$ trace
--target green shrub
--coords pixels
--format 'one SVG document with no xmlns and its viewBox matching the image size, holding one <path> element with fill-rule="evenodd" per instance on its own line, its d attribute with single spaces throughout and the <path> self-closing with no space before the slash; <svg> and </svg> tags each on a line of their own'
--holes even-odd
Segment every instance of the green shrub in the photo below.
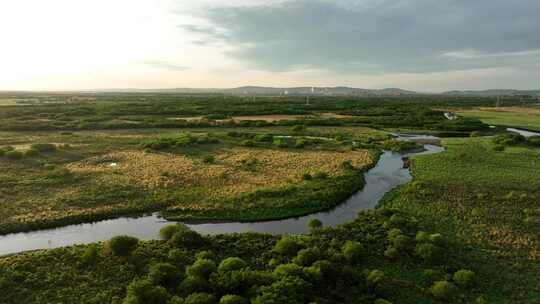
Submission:
<svg viewBox="0 0 540 304">
<path fill-rule="evenodd" d="M 308 173 L 304 173 L 302 176 L 302 179 L 307 181 L 312 180 L 313 177 Z"/>
<path fill-rule="evenodd" d="M 320 229 L 322 226 L 322 222 L 318 219 L 314 218 L 309 221 L 308 226 L 311 230 Z"/>
<path fill-rule="evenodd" d="M 294 126 L 293 126 L 291 130 L 293 131 L 291 132 L 296 132 L 296 133 L 305 131 L 306 130 L 306 126 L 304 125 L 296 125 Z"/>
<path fill-rule="evenodd" d="M 493 146 L 493 150 L 499 152 L 501 152 L 505 150 L 505 146 L 500 144 L 497 144 Z"/>
<path fill-rule="evenodd" d="M 391 259 L 396 259 L 399 255 L 399 251 L 395 248 L 390 246 L 385 250 L 384 255 L 387 257 Z"/>
<path fill-rule="evenodd" d="M 447 281 L 436 281 L 431 288 L 431 292 L 434 297 L 441 300 L 451 300 L 454 296 L 457 291 L 455 285 Z"/>
<path fill-rule="evenodd" d="M 367 281 L 368 286 L 375 286 L 381 283 L 384 279 L 385 275 L 383 271 L 379 270 L 371 270 L 368 274 L 366 278 L 366 283 Z"/>
<path fill-rule="evenodd" d="M 320 258 L 321 254 L 320 250 L 317 248 L 308 248 L 298 251 L 298 255 L 294 258 L 293 262 L 299 265 L 304 266 L 309 266 Z"/>
<path fill-rule="evenodd" d="M 317 179 L 325 179 L 329 178 L 329 176 L 326 172 L 318 171 L 320 172 L 316 172 L 313 177 Z"/>
<path fill-rule="evenodd" d="M 532 136 L 527 139 L 527 144 L 536 147 L 540 147 L 540 136 Z"/>
<path fill-rule="evenodd" d="M 395 238 L 403 234 L 402 230 L 397 228 L 394 228 L 390 229 L 387 235 L 388 240 L 391 242 L 393 242 Z"/>
<path fill-rule="evenodd" d="M 282 264 L 275 268 L 273 272 L 273 273 L 275 277 L 279 279 L 283 278 L 287 276 L 295 276 L 299 277 L 303 276 L 304 272 L 302 267 L 296 264 L 295 264 L 289 263 L 291 264 Z"/>
<path fill-rule="evenodd" d="M 189 262 L 189 256 L 187 252 L 183 250 L 179 249 L 173 249 L 168 252 L 168 257 L 167 255 L 168 260 L 176 266 L 178 267 L 182 267 L 186 266 Z"/>
<path fill-rule="evenodd" d="M 423 231 L 418 231 L 416 234 L 415 240 L 418 242 L 428 242 L 430 239 L 429 234 Z"/>
<path fill-rule="evenodd" d="M 272 142 L 274 138 L 272 135 L 268 134 L 259 134 L 254 137 L 254 141 L 257 142 Z"/>
<path fill-rule="evenodd" d="M 33 149 L 29 149 L 24 152 L 24 156 L 29 157 L 35 156 L 39 155 L 39 151 Z"/>
<path fill-rule="evenodd" d="M 288 146 L 286 141 L 283 139 L 279 138 L 274 140 L 273 141 L 272 145 L 276 147 L 282 148 L 286 148 Z"/>
<path fill-rule="evenodd" d="M 242 146 L 249 147 L 253 147 L 255 145 L 254 142 L 255 141 L 249 140 L 244 140 L 240 142 L 241 147 Z"/>
<path fill-rule="evenodd" d="M 216 303 L 216 299 L 214 295 L 206 293 L 194 293 L 192 294 L 191 294 L 187 297 L 186 298 L 184 302 L 186 304 L 214 304 Z"/>
<path fill-rule="evenodd" d="M 296 276 L 286 276 L 272 284 L 272 285 L 261 288 L 261 294 L 252 301 L 253 304 L 286 304 L 303 304 L 308 302 L 307 299 L 312 288 L 310 284 L 301 278 Z"/>
<path fill-rule="evenodd" d="M 204 250 L 199 252 L 195 255 L 196 260 L 201 259 L 205 259 L 212 260 L 216 258 L 215 254 L 212 251 L 208 250 Z"/>
<path fill-rule="evenodd" d="M 130 236 L 122 235 L 124 236 L 117 236 L 112 238 L 109 242 L 109 246 L 113 255 L 118 256 L 128 256 L 130 255 L 132 251 L 136 249 L 139 241 L 138 239 Z"/>
<path fill-rule="evenodd" d="M 302 246 L 297 240 L 292 237 L 288 236 L 283 236 L 276 244 L 273 249 L 273 251 L 274 251 L 285 256 L 292 257 L 296 255 L 298 251 L 302 248 Z"/>
<path fill-rule="evenodd" d="M 476 298 L 473 304 L 486 304 L 490 303 L 482 296 L 480 296 Z"/>
<path fill-rule="evenodd" d="M 205 115 L 204 117 L 211 120 L 222 120 L 229 119 L 230 117 L 229 115 L 223 114 L 207 114 L 209 115 Z"/>
<path fill-rule="evenodd" d="M 173 245 L 178 247 L 197 248 L 204 244 L 204 238 L 197 232 L 190 229 L 186 226 L 184 227 L 188 229 L 180 229 L 173 235 L 169 241 Z"/>
<path fill-rule="evenodd" d="M 358 263 L 361 259 L 365 252 L 365 248 L 364 247 L 361 243 L 354 241 L 347 241 L 343 246 L 341 251 L 343 255 L 349 263 Z"/>
<path fill-rule="evenodd" d="M 5 152 L 12 151 L 13 151 L 16 149 L 12 146 L 5 146 L 1 148 L 0 149 L 1 150 Z"/>
<path fill-rule="evenodd" d="M 441 248 L 433 244 L 429 243 L 421 243 L 416 245 L 416 249 L 415 251 L 417 255 L 421 257 L 425 260 L 429 262 L 435 262 L 439 260 L 441 256 L 442 252 Z"/>
<path fill-rule="evenodd" d="M 166 304 L 169 297 L 169 295 L 164 287 L 158 286 L 153 285 L 150 281 L 146 280 L 134 280 L 127 288 L 127 296 L 123 303 L 126 304 Z"/>
<path fill-rule="evenodd" d="M 181 291 L 185 294 L 190 294 L 196 292 L 202 292 L 206 290 L 210 287 L 206 279 L 199 276 L 194 276 L 188 275 L 182 282 L 179 287 L 180 291 Z"/>
<path fill-rule="evenodd" d="M 159 230 L 159 234 L 162 239 L 165 240 L 170 240 L 173 236 L 173 235 L 179 231 L 179 226 L 175 224 L 176 225 L 170 225 L 164 226 Z"/>
<path fill-rule="evenodd" d="M 437 245 L 442 246 L 445 244 L 445 240 L 443 236 L 441 234 L 437 233 L 435 234 L 431 234 L 429 237 L 430 242 Z"/>
<path fill-rule="evenodd" d="M 406 226 L 408 222 L 406 218 L 398 214 L 394 214 L 390 217 L 389 221 L 390 227 L 399 228 L 405 227 Z"/>
<path fill-rule="evenodd" d="M 422 273 L 422 275 L 425 281 L 426 281 L 431 285 L 433 282 L 441 280 L 443 277 L 443 276 L 439 271 L 432 269 L 425 269 Z"/>
<path fill-rule="evenodd" d="M 393 303 L 389 301 L 384 299 L 378 299 L 373 303 L 376 304 L 391 304 Z"/>
<path fill-rule="evenodd" d="M 408 236 L 404 235 L 399 235 L 395 237 L 392 242 L 394 248 L 395 248 L 398 250 L 405 250 L 411 244 L 411 240 Z"/>
<path fill-rule="evenodd" d="M 466 287 L 470 286 L 473 282 L 475 277 L 475 273 L 473 271 L 467 270 L 462 269 L 454 273 L 453 277 L 453 281 L 457 284 L 462 287 Z"/>
<path fill-rule="evenodd" d="M 4 154 L 8 159 L 15 160 L 21 159 L 23 157 L 23 153 L 19 151 L 15 150 L 11 151 L 8 151 Z"/>
<path fill-rule="evenodd" d="M 166 303 L 169 304 L 185 304 L 184 299 L 178 296 L 174 296 Z"/>
<path fill-rule="evenodd" d="M 187 268 L 187 274 L 190 276 L 198 276 L 203 278 L 207 278 L 211 275 L 210 274 L 216 271 L 216 265 L 214 261 L 206 259 L 200 259 L 195 261 L 192 265 Z"/>
<path fill-rule="evenodd" d="M 86 265 L 95 264 L 99 255 L 99 248 L 96 244 L 91 244 L 86 247 L 81 257 L 81 261 Z"/>
<path fill-rule="evenodd" d="M 56 151 L 57 149 L 56 145 L 52 144 L 32 144 L 30 147 L 31 150 L 34 150 L 38 152 L 49 152 Z"/>
<path fill-rule="evenodd" d="M 247 304 L 248 302 L 246 299 L 240 296 L 236 295 L 225 295 L 220 299 L 219 304 Z"/>
<path fill-rule="evenodd" d="M 184 273 L 180 271 L 180 269 L 168 263 L 158 263 L 153 265 L 149 267 L 148 279 L 151 283 L 162 286 L 167 287 L 171 287 L 182 281 Z"/>
<path fill-rule="evenodd" d="M 243 260 L 237 257 L 230 257 L 225 259 L 219 264 L 218 271 L 220 273 L 238 270 L 242 269 L 247 267 L 247 263 Z"/>
<path fill-rule="evenodd" d="M 305 147 L 308 143 L 306 140 L 302 139 L 297 139 L 295 142 L 294 147 L 300 149 Z"/>
<path fill-rule="evenodd" d="M 525 137 L 519 134 L 515 133 L 507 133 L 499 135 L 498 135 L 491 140 L 497 145 L 508 146 L 516 145 L 522 143 L 526 141 Z"/>
<path fill-rule="evenodd" d="M 202 162 L 203 160 L 203 163 L 211 164 L 215 163 L 215 157 L 212 155 L 206 155 L 205 157 L 204 155 Z"/>
</svg>

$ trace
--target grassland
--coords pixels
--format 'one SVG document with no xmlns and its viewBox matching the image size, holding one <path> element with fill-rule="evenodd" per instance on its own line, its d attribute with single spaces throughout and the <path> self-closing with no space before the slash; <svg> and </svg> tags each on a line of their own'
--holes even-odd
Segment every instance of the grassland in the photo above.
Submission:
<svg viewBox="0 0 540 304">
<path fill-rule="evenodd" d="M 0 174 L 1 191 L 0 206 L 0 229 L 3 233 L 55 226 L 148 211 L 166 210 L 168 216 L 184 219 L 247 220 L 273 219 L 300 215 L 333 207 L 362 186 L 361 172 L 373 164 L 377 153 L 371 150 L 353 148 L 351 142 L 323 139 L 296 134 L 292 137 L 278 137 L 265 133 L 239 133 L 237 128 L 232 137 L 226 133 L 190 133 L 166 130 L 158 136 L 153 131 L 60 133 L 56 132 L 32 133 L 4 133 L 0 143 L 0 148 L 11 147 L 24 154 L 21 159 L 0 158 L 3 170 Z M 142 146 L 148 142 L 189 137 L 194 142 L 162 150 L 146 149 Z M 385 139 L 387 135 L 368 129 L 345 129 L 343 135 L 353 134 L 358 143 L 374 139 Z M 55 150 L 32 154 L 32 147 L 38 143 L 54 145 Z M 306 134 L 332 133 L 335 129 L 317 131 L 308 129 L 301 131 Z M 276 133 L 291 133 L 290 129 L 279 128 Z M 268 196 L 281 196 L 284 200 L 270 200 Z M 344 169 L 343 163 L 350 164 L 353 171 Z M 324 177 L 306 179 L 318 175 Z M 320 193 L 327 193 L 322 199 Z"/>
<path fill-rule="evenodd" d="M 385 199 L 384 206 L 396 208 L 416 217 L 431 228 L 442 232 L 468 248 L 463 254 L 478 260 L 476 270 L 490 274 L 489 303 L 538 303 L 540 299 L 540 283 L 538 275 L 540 271 L 540 212 L 538 201 L 540 194 L 540 150 L 521 146 L 507 148 L 503 151 L 495 151 L 491 139 L 446 139 L 443 143 L 448 150 L 442 154 L 416 157 L 414 161 L 414 182 L 391 193 Z"/>
<path fill-rule="evenodd" d="M 464 110 L 460 110 L 456 113 L 463 116 L 478 119 L 487 124 L 494 125 L 499 125 L 520 128 L 536 131 L 540 131 L 540 107 L 536 106 L 529 106 L 527 107 L 510 107 L 490 108 L 482 107 Z"/>
</svg>

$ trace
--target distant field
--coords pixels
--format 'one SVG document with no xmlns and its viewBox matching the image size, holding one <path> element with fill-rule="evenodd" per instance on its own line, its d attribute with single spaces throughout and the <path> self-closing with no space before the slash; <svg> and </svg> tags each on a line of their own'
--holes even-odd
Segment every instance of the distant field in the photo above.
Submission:
<svg viewBox="0 0 540 304">
<path fill-rule="evenodd" d="M 15 99 L 0 99 L 0 106 L 10 106 L 17 105 L 17 100 Z"/>
<path fill-rule="evenodd" d="M 511 126 L 513 127 L 524 128 L 537 131 L 540 131 L 540 107 L 512 107 L 490 108 L 483 107 L 479 108 L 475 108 L 468 110 L 459 110 L 457 114 L 467 117 L 481 119 L 486 124 Z"/>
</svg>

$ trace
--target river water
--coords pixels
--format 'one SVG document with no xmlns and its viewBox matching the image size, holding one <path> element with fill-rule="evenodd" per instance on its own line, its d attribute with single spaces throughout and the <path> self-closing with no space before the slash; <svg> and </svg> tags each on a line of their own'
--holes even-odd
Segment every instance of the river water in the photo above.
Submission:
<svg viewBox="0 0 540 304">
<path fill-rule="evenodd" d="M 311 219 L 316 218 L 322 221 L 324 226 L 334 226 L 354 219 L 359 211 L 365 209 L 373 209 L 385 193 L 412 180 L 409 170 L 404 168 L 402 158 L 417 155 L 443 152 L 444 148 L 434 145 L 426 144 L 423 151 L 419 152 L 400 154 L 385 151 L 381 156 L 377 164 L 364 175 L 366 183 L 362 190 L 352 196 L 342 204 L 327 212 L 322 212 L 296 218 L 282 220 L 248 223 L 235 222 L 223 223 L 210 223 L 188 224 L 190 228 L 202 234 L 218 234 L 250 231 L 277 234 L 296 234 L 308 232 L 307 224 Z M 82 244 L 108 240 L 113 236 L 122 235 L 129 235 L 144 240 L 157 239 L 159 228 L 172 223 L 161 218 L 158 213 L 148 215 L 132 218 L 125 217 L 93 223 L 66 226 L 54 229 L 49 229 L 23 233 L 17 233 L 0 236 L 0 255 L 4 255 L 31 250 L 53 248 L 77 244 Z"/>
<path fill-rule="evenodd" d="M 507 128 L 507 131 L 517 133 L 527 138 L 530 137 L 536 136 L 540 136 L 540 133 L 538 132 L 536 132 L 524 130 L 513 128 Z"/>
</svg>

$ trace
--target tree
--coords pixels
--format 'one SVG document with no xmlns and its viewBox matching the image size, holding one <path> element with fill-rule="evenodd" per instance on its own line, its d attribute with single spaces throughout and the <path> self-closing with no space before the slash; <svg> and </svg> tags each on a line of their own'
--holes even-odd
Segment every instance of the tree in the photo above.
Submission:
<svg viewBox="0 0 540 304">
<path fill-rule="evenodd" d="M 379 270 L 373 270 L 369 272 L 366 279 L 368 286 L 375 286 L 381 283 L 384 279 L 385 275 L 383 271 Z"/>
<path fill-rule="evenodd" d="M 189 248 L 196 248 L 202 246 L 204 243 L 204 238 L 198 233 L 190 229 L 184 224 L 185 228 L 180 229 L 170 238 L 169 242 L 175 246 L 179 247 L 183 246 Z"/>
<path fill-rule="evenodd" d="M 364 247 L 361 243 L 354 241 L 348 241 L 343 245 L 342 249 L 342 253 L 349 263 L 355 263 L 359 262 L 363 255 L 365 251 Z"/>
<path fill-rule="evenodd" d="M 308 226 L 312 231 L 318 229 L 322 227 L 322 222 L 318 219 L 314 218 L 309 221 Z"/>
<path fill-rule="evenodd" d="M 310 265 L 319 259 L 321 254 L 319 249 L 317 248 L 309 248 L 305 249 L 299 250 L 297 255 L 294 259 L 294 263 L 295 263 L 302 266 L 308 266 Z"/>
<path fill-rule="evenodd" d="M 206 259 L 200 259 L 196 261 L 195 261 L 193 265 L 188 267 L 187 270 L 187 274 L 191 276 L 197 276 L 208 279 L 207 278 L 211 275 L 210 274 L 216 270 L 216 265 L 214 261 Z"/>
<path fill-rule="evenodd" d="M 472 284 L 475 277 L 475 273 L 472 271 L 463 269 L 454 273 L 453 277 L 453 281 L 457 283 L 459 286 L 463 287 L 467 287 L 471 285 Z"/>
<path fill-rule="evenodd" d="M 112 238 L 109 242 L 109 246 L 114 256 L 128 256 L 130 255 L 132 251 L 136 249 L 139 241 L 138 239 L 130 236 L 122 235 L 124 236 L 117 236 Z"/>
<path fill-rule="evenodd" d="M 191 294 L 186 298 L 184 303 L 187 304 L 214 304 L 216 303 L 216 299 L 214 295 L 206 293 L 195 293 Z"/>
<path fill-rule="evenodd" d="M 207 280 L 199 276 L 188 275 L 182 282 L 179 287 L 179 288 L 184 294 L 188 294 L 196 292 L 202 292 L 209 288 L 209 284 L 208 284 Z"/>
<path fill-rule="evenodd" d="M 182 281 L 183 273 L 178 268 L 168 263 L 158 263 L 150 266 L 148 276 L 149 281 L 155 284 L 163 286 L 168 288 L 172 287 Z"/>
<path fill-rule="evenodd" d="M 146 280 L 136 280 L 129 284 L 127 291 L 127 296 L 123 303 L 126 304 L 166 304 L 169 297 L 169 295 L 166 290 L 162 287 L 153 285 L 150 281 Z"/>
<path fill-rule="evenodd" d="M 291 257 L 297 254 L 297 253 L 301 248 L 302 246 L 298 241 L 291 237 L 287 236 L 283 236 L 276 244 L 273 249 L 276 252 L 286 256 Z"/>
<path fill-rule="evenodd" d="M 163 227 L 159 230 L 159 234 L 161 238 L 168 241 L 169 240 L 173 237 L 173 235 L 179 231 L 179 226 L 177 225 L 168 225 Z"/>
<path fill-rule="evenodd" d="M 449 300 L 455 295 L 456 291 L 456 286 L 451 283 L 447 281 L 436 281 L 431 288 L 431 292 L 435 298 L 443 300 Z"/>
<path fill-rule="evenodd" d="M 243 260 L 237 257 L 230 257 L 225 259 L 220 263 L 220 264 L 218 268 L 218 272 L 222 273 L 225 272 L 243 269 L 243 268 L 247 267 L 247 263 Z"/>
<path fill-rule="evenodd" d="M 415 251 L 417 255 L 421 257 L 425 260 L 429 262 L 434 262 L 440 259 L 442 253 L 441 249 L 437 246 L 430 243 L 419 243 L 421 244 L 417 244 L 416 249 Z"/>
<path fill-rule="evenodd" d="M 220 299 L 219 304 L 246 304 L 248 303 L 246 299 L 240 296 L 236 295 L 225 295 Z"/>
<path fill-rule="evenodd" d="M 303 270 L 299 265 L 290 263 L 291 264 L 283 264 L 278 266 L 273 272 L 274 276 L 279 279 L 289 276 L 296 276 L 300 277 L 304 275 Z"/>
<path fill-rule="evenodd" d="M 253 304 L 281 304 L 285 303 L 290 304 L 303 304 L 309 302 L 308 300 L 312 286 L 307 282 L 301 278 L 294 276 L 287 276 L 269 286 L 263 287 L 261 294 L 252 301 Z"/>
</svg>

